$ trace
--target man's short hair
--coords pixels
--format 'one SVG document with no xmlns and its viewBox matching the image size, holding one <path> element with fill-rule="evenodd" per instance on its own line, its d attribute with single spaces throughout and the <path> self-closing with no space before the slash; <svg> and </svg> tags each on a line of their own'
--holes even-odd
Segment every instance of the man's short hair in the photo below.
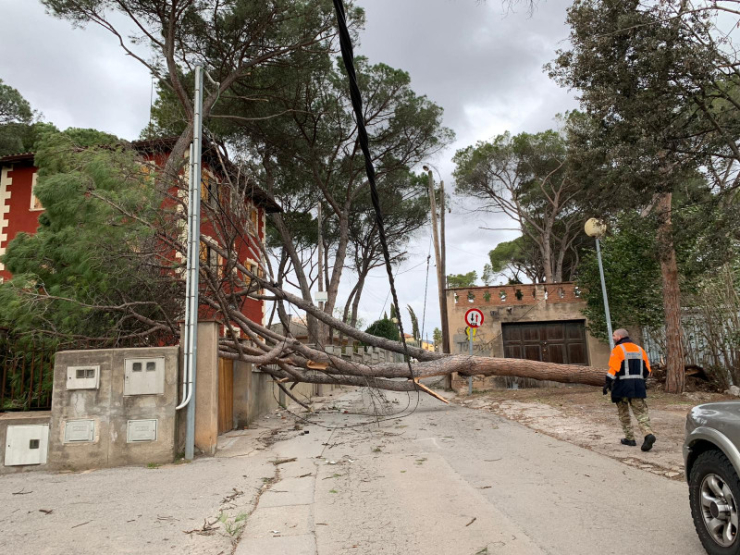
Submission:
<svg viewBox="0 0 740 555">
<path fill-rule="evenodd" d="M 614 335 L 615 335 L 619 338 L 624 338 L 629 336 L 628 330 L 621 328 L 614 331 Z"/>
</svg>

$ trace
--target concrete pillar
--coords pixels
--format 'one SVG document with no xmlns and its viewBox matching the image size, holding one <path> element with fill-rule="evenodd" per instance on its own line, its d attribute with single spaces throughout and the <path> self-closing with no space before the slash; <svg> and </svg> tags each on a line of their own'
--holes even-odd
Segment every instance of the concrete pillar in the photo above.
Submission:
<svg viewBox="0 0 740 555">
<path fill-rule="evenodd" d="M 195 433 L 195 447 L 205 455 L 215 455 L 218 436 L 219 373 L 218 364 L 218 347 L 219 327 L 216 322 L 198 322 L 196 396 Z"/>
</svg>

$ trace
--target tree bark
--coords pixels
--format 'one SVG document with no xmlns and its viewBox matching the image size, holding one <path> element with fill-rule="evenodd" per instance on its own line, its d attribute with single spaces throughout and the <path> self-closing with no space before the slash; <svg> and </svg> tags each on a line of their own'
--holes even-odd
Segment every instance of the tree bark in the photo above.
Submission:
<svg viewBox="0 0 740 555">
<path fill-rule="evenodd" d="M 604 384 L 605 369 L 575 365 L 567 365 L 526 360 L 482 357 L 471 357 L 467 355 L 450 355 L 437 360 L 413 365 L 414 377 L 421 378 L 449 375 L 457 371 L 461 376 L 512 376 L 566 383 L 599 386 Z M 321 372 L 307 371 L 302 372 L 301 381 L 308 383 L 317 383 L 365 386 L 398 391 L 412 391 L 416 389 L 412 381 L 397 381 L 398 378 L 409 378 L 409 372 L 407 363 L 394 363 L 370 366 L 354 364 L 357 373 L 352 375 L 333 372 L 329 369 Z M 286 374 L 266 368 L 262 370 L 277 377 L 288 378 Z M 239 358 L 235 354 L 221 349 L 218 355 L 228 358 Z"/>
<path fill-rule="evenodd" d="M 334 262 L 331 274 L 331 280 L 326 283 L 328 300 L 325 304 L 324 310 L 327 314 L 332 315 L 337 298 L 339 286 L 344 267 L 347 251 L 349 231 L 349 224 L 346 211 L 338 215 L 339 221 L 338 230 L 339 228 L 339 238 L 336 252 L 334 258 Z"/>
<path fill-rule="evenodd" d="M 545 276 L 545 280 L 547 284 L 553 283 L 552 252 L 551 237 L 552 229 L 552 225 L 548 224 L 545 228 L 545 232 L 543 235 L 542 242 L 543 265 Z"/>
<path fill-rule="evenodd" d="M 677 394 L 684 392 L 685 382 L 684 353 L 681 328 L 681 299 L 671 217 L 672 193 L 667 192 L 658 194 L 656 206 L 659 226 L 657 233 L 657 238 L 663 286 L 663 300 L 665 316 L 666 348 L 666 392 Z"/>
<path fill-rule="evenodd" d="M 352 302 L 351 313 L 350 321 L 349 322 L 352 327 L 356 327 L 358 318 L 359 303 L 361 298 L 367 273 L 365 272 L 359 276 L 356 292 L 354 298 Z"/>
<path fill-rule="evenodd" d="M 446 277 L 444 273 L 445 268 L 442 260 L 441 253 L 440 238 L 438 232 L 435 193 L 432 172 L 428 171 L 428 182 L 431 212 L 431 218 L 435 259 L 437 271 L 438 289 L 438 298 L 440 310 L 441 325 L 443 348 L 443 353 L 449 353 L 450 349 L 450 341 L 447 317 L 446 298 L 445 289 Z"/>
<path fill-rule="evenodd" d="M 270 215 L 275 226 L 281 236 L 284 248 L 287 252 L 291 260 L 299 282 L 302 297 L 308 302 L 312 302 L 312 300 L 309 283 L 302 266 L 300 258 L 295 250 L 293 241 L 289 231 L 281 215 L 278 213 Z M 306 320 L 309 340 L 315 343 L 318 343 L 319 328 L 317 320 L 309 315 Z"/>
</svg>

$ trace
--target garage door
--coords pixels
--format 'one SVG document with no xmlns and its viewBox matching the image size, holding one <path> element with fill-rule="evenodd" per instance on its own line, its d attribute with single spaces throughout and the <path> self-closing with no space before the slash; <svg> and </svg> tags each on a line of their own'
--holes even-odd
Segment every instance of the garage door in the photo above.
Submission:
<svg viewBox="0 0 740 555">
<path fill-rule="evenodd" d="M 586 344 L 585 321 L 564 321 L 556 322 L 519 323 L 502 324 L 502 329 L 505 357 L 567 364 L 588 365 L 588 357 Z"/>
</svg>

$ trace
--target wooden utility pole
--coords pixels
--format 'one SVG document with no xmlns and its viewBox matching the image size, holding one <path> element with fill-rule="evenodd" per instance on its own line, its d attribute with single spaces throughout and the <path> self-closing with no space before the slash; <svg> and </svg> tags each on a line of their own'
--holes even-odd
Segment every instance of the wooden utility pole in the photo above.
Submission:
<svg viewBox="0 0 740 555">
<path fill-rule="evenodd" d="M 445 222 L 446 218 L 445 207 L 445 196 L 444 181 L 441 179 L 440 186 L 440 249 L 442 270 L 441 272 L 446 284 L 446 241 Z M 450 353 L 450 339 L 447 328 L 448 316 L 446 300 L 446 294 L 445 296 L 444 308 L 442 317 L 445 323 L 443 330 L 443 353 Z M 452 389 L 452 374 L 448 374 L 445 378 L 445 389 Z"/>
<path fill-rule="evenodd" d="M 446 279 L 445 274 L 445 264 L 443 256 L 444 250 L 443 240 L 441 246 L 438 228 L 436 206 L 436 198 L 433 175 L 431 170 L 428 170 L 428 184 L 430 200 L 433 240 L 436 266 L 437 270 L 438 292 L 440 311 L 443 351 L 443 353 L 450 353 L 449 332 L 447 318 L 447 310 L 445 290 Z M 445 376 L 445 386 L 451 389 L 451 375 Z M 441 204 L 444 208 L 444 200 L 442 199 Z M 442 236 L 444 239 L 444 227 L 442 227 L 443 232 Z M 441 216 L 443 222 L 444 220 L 444 213 Z"/>
</svg>

